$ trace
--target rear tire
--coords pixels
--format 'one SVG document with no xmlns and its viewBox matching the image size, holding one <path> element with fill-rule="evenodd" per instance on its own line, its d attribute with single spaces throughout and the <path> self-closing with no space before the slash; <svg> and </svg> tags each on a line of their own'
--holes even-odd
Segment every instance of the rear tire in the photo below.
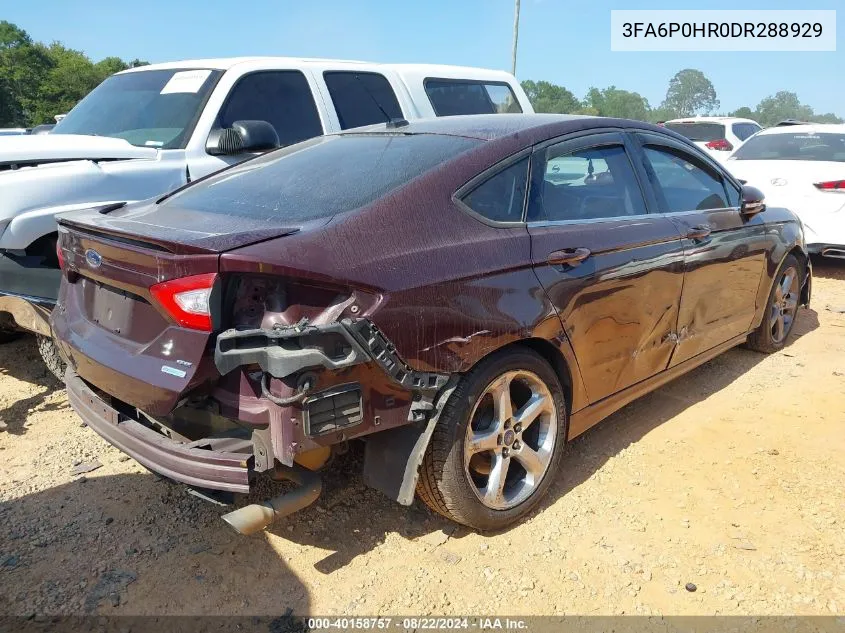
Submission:
<svg viewBox="0 0 845 633">
<path fill-rule="evenodd" d="M 803 268 L 795 256 L 790 254 L 785 259 L 775 277 L 775 282 L 768 298 L 764 312 L 763 320 L 760 326 L 748 336 L 747 345 L 750 349 L 764 353 L 772 353 L 780 350 L 784 347 L 793 328 L 797 318 L 804 272 Z"/>
<path fill-rule="evenodd" d="M 437 424 L 421 466 L 417 494 L 432 510 L 454 521 L 482 531 L 498 530 L 524 517 L 538 504 L 555 478 L 566 438 L 567 418 L 566 402 L 557 375 L 549 364 L 532 350 L 512 348 L 495 354 L 484 360 L 463 377 L 449 399 Z"/>
<path fill-rule="evenodd" d="M 46 366 L 51 373 L 60 383 L 64 383 L 64 378 L 66 366 L 60 355 L 54 340 L 52 338 L 41 335 L 37 335 L 38 350 Z"/>
</svg>

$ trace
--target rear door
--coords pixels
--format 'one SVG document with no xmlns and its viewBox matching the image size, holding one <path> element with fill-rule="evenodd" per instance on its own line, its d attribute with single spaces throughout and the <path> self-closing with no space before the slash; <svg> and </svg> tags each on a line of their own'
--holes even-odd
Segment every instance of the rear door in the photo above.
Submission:
<svg viewBox="0 0 845 633">
<path fill-rule="evenodd" d="M 532 261 L 539 278 L 559 314 L 576 355 L 590 401 L 595 402 L 665 369 L 672 354 L 683 276 L 683 247 L 677 226 L 664 215 L 649 213 L 641 180 L 632 163 L 628 135 L 608 130 L 539 146 L 532 158 L 532 176 L 528 221 L 532 247 Z"/>
<path fill-rule="evenodd" d="M 644 132 L 636 134 L 642 161 L 657 197 L 661 213 L 675 224 L 682 235 L 685 258 L 684 286 L 678 319 L 678 345 L 670 365 L 675 365 L 747 332 L 755 315 L 757 292 L 766 260 L 766 253 L 774 244 L 774 236 L 766 236 L 763 217 L 757 216 L 746 218 L 740 214 L 740 191 L 715 165 L 686 148 L 683 143 L 662 135 Z"/>
</svg>

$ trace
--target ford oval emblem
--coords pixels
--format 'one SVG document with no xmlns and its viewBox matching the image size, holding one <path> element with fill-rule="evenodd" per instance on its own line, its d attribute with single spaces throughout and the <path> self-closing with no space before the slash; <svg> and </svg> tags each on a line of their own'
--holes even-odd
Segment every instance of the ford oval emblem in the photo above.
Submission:
<svg viewBox="0 0 845 633">
<path fill-rule="evenodd" d="M 102 257 L 97 251 L 92 249 L 88 249 L 85 254 L 85 258 L 87 263 L 93 268 L 97 268 L 101 266 L 102 262 Z"/>
</svg>

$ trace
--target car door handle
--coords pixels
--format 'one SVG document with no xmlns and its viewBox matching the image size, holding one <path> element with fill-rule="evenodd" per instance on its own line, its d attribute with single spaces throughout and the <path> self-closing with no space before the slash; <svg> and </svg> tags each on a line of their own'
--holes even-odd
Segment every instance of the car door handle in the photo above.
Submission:
<svg viewBox="0 0 845 633">
<path fill-rule="evenodd" d="M 712 230 L 709 225 L 699 225 L 689 229 L 686 235 L 687 238 L 693 240 L 701 240 L 705 239 L 710 236 Z"/>
<path fill-rule="evenodd" d="M 547 262 L 552 265 L 563 265 L 576 266 L 591 256 L 591 251 L 586 248 L 572 248 L 555 251 L 548 255 Z"/>
</svg>

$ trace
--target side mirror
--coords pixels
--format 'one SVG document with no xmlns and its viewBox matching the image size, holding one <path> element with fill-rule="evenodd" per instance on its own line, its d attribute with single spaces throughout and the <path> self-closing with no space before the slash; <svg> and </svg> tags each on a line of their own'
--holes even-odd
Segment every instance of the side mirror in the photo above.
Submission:
<svg viewBox="0 0 845 633">
<path fill-rule="evenodd" d="M 206 145 L 206 151 L 212 155 L 233 155 L 241 153 L 271 150 L 280 147 L 280 140 L 274 127 L 269 122 L 258 120 L 242 120 L 234 122 L 230 128 L 215 130 L 210 134 Z"/>
<path fill-rule="evenodd" d="M 758 214 L 766 209 L 765 198 L 764 194 L 758 188 L 748 185 L 743 185 L 741 193 L 741 214 L 748 217 Z"/>
</svg>

